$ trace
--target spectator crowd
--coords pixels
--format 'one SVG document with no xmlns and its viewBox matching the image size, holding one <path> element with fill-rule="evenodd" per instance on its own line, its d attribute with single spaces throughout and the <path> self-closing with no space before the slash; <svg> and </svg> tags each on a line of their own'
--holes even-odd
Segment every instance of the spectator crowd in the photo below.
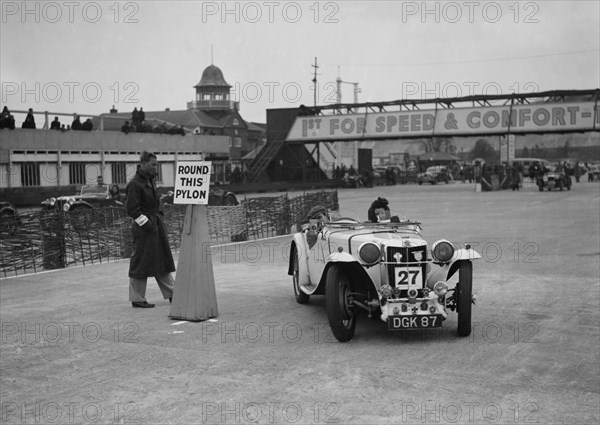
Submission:
<svg viewBox="0 0 600 425">
<path fill-rule="evenodd" d="M 167 124 L 164 120 L 160 125 L 156 123 L 157 119 L 153 125 L 146 121 L 145 111 L 140 107 L 139 111 L 136 106 L 132 112 L 131 121 L 126 121 L 121 128 L 121 132 L 128 134 L 132 132 L 143 133 L 152 133 L 176 135 L 176 134 L 185 135 L 185 129 L 180 125 L 175 125 L 167 126 Z"/>
</svg>

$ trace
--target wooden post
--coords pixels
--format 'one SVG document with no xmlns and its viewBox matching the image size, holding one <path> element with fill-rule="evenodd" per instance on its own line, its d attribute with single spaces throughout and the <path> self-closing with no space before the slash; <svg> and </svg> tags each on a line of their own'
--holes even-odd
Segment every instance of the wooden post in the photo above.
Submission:
<svg viewBox="0 0 600 425">
<path fill-rule="evenodd" d="M 207 205 L 187 205 L 181 240 L 181 244 L 173 296 L 169 318 L 193 321 L 201 321 L 217 317 L 218 313 L 211 253 L 209 243 L 210 238 L 207 215 Z"/>
</svg>

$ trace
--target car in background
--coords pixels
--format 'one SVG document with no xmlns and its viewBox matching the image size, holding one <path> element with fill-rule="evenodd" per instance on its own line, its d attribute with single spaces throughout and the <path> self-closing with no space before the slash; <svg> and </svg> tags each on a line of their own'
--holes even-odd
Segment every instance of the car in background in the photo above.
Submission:
<svg viewBox="0 0 600 425">
<path fill-rule="evenodd" d="M 70 223 L 73 229 L 80 231 L 88 230 L 97 226 L 102 226 L 106 225 L 120 215 L 116 212 L 105 208 L 122 208 L 124 204 L 121 196 L 112 196 L 108 185 L 101 184 L 99 185 L 86 185 L 82 186 L 79 194 L 58 196 L 49 198 L 41 202 L 42 207 L 42 211 L 62 210 L 65 214 L 66 222 Z M 101 214 L 94 214 L 93 211 L 102 207 Z M 41 223 L 46 223 L 48 220 L 40 220 Z"/>
<path fill-rule="evenodd" d="M 41 202 L 42 209 L 49 210 L 59 208 L 66 212 L 70 212 L 84 210 L 89 210 L 101 207 L 120 207 L 124 205 L 122 201 L 116 199 L 110 194 L 108 185 L 83 185 L 79 194 L 71 195 L 65 195 L 57 197 L 51 197 Z"/>
<path fill-rule="evenodd" d="M 385 167 L 375 167 L 373 170 L 372 174 L 373 180 L 373 185 L 376 186 L 380 186 L 390 184 L 387 179 L 387 168 Z"/>
<path fill-rule="evenodd" d="M 587 172 L 588 176 L 588 181 L 600 181 L 600 165 L 594 164 L 592 166 L 591 164 Z"/>
<path fill-rule="evenodd" d="M 538 169 L 542 168 L 547 166 L 548 161 L 538 158 L 514 158 L 510 165 L 517 163 L 522 171 L 524 177 L 536 178 L 536 176 L 529 176 L 530 169 L 533 170 L 532 165 L 538 167 Z"/>
<path fill-rule="evenodd" d="M 536 182 L 540 192 L 547 188 L 548 191 L 557 188 L 562 191 L 566 188 L 570 191 L 572 184 L 572 180 L 562 165 L 548 164 L 543 174 L 538 175 Z"/>
<path fill-rule="evenodd" d="M 417 174 L 417 182 L 420 186 L 424 183 L 436 184 L 439 183 L 444 182 L 448 184 L 450 180 L 449 172 L 446 166 L 432 166 L 427 168 L 425 172 Z"/>
</svg>

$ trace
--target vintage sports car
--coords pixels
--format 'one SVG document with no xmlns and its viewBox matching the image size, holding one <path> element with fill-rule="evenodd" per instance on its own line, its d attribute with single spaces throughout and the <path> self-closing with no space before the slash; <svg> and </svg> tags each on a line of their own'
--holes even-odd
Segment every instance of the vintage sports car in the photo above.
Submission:
<svg viewBox="0 0 600 425">
<path fill-rule="evenodd" d="M 292 237 L 288 274 L 293 277 L 293 285 L 296 301 L 301 304 L 307 304 L 311 295 L 325 295 L 328 320 L 334 336 L 341 342 L 349 341 L 353 337 L 359 311 L 366 311 L 369 317 L 376 315 L 392 330 L 400 330 L 441 327 L 450 310 L 458 313 L 458 336 L 468 336 L 471 331 L 471 306 L 476 302 L 472 289 L 472 261 L 482 257 L 468 245 L 461 249 L 445 239 L 437 241 L 430 247 L 421 234 L 421 223 L 413 221 L 390 223 L 364 223 L 348 218 L 341 218 L 330 223 L 322 224 L 312 221 Z"/>
<path fill-rule="evenodd" d="M 112 197 L 109 191 L 109 186 L 105 185 L 93 185 L 89 186 L 82 186 L 80 193 L 75 195 L 68 196 L 52 197 L 41 202 L 42 208 L 48 210 L 56 208 L 61 208 L 66 212 L 112 206 L 115 207 L 123 206 L 123 202 Z"/>
<path fill-rule="evenodd" d="M 557 167 L 553 165 L 548 165 L 546 169 L 544 174 L 537 176 L 536 183 L 540 192 L 545 188 L 549 191 L 553 189 L 557 188 L 562 192 L 564 188 L 571 189 L 572 183 L 571 177 L 561 168 Z"/>
<path fill-rule="evenodd" d="M 441 182 L 449 183 L 450 179 L 449 173 L 447 167 L 443 166 L 433 166 L 428 168 L 425 172 L 417 175 L 417 182 L 420 186 L 424 183 L 431 183 L 432 185 Z"/>
</svg>

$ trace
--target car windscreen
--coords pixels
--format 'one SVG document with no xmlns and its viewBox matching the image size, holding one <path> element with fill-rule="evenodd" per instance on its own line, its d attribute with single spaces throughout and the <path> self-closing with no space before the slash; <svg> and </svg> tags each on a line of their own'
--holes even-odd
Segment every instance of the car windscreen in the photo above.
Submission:
<svg viewBox="0 0 600 425">
<path fill-rule="evenodd" d="M 107 194 L 107 190 L 108 190 L 106 186 L 83 186 L 81 189 L 81 195 L 101 195 L 106 196 Z"/>
</svg>

